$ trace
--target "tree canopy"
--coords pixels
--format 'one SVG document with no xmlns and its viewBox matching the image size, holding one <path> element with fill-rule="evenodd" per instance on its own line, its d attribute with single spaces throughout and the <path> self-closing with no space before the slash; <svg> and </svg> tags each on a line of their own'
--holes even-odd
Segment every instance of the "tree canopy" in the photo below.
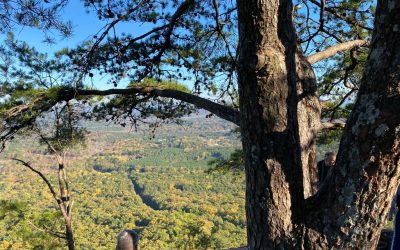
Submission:
<svg viewBox="0 0 400 250">
<path fill-rule="evenodd" d="M 236 5 L 233 1 L 131 1 L 82 1 L 82 7 L 94 14 L 101 20 L 106 20 L 106 25 L 92 34 L 87 34 L 90 38 L 74 48 L 66 48 L 50 56 L 42 53 L 25 42 L 20 42 L 10 33 L 6 42 L 1 49 L 2 59 L 2 78 L 1 91 L 3 112 L 2 141 L 10 138 L 21 128 L 31 125 L 38 115 L 49 110 L 57 103 L 90 95 L 105 95 L 124 94 L 130 96 L 123 101 L 114 99 L 113 106 L 127 115 L 134 109 L 142 111 L 143 116 L 156 112 L 150 102 L 151 98 L 164 105 L 156 109 L 164 112 L 168 109 L 188 111 L 184 103 L 191 103 L 238 125 L 237 65 L 239 44 Z M 323 112 L 323 117 L 336 118 L 337 111 L 343 107 L 343 103 L 357 91 L 371 33 L 374 9 L 373 1 L 355 1 L 351 2 L 329 1 L 307 1 L 296 4 L 294 15 L 298 42 L 311 63 L 315 64 L 318 78 L 318 94 L 325 100 L 330 100 Z M 43 30 L 46 37 L 50 31 L 57 31 L 64 35 L 71 34 L 67 19 L 63 20 L 58 12 L 67 4 L 66 0 L 43 3 L 30 1 L 4 2 L 4 13 L 0 16 L 8 31 L 17 25 L 33 26 Z M 97 78 L 101 74 L 111 87 L 123 86 L 127 80 L 131 83 L 125 91 L 95 91 Z M 128 23 L 133 27 L 148 23 L 148 30 L 142 34 L 129 33 L 120 28 L 119 23 Z M 189 82 L 191 90 L 164 84 L 169 81 Z M 163 102 L 160 97 L 173 98 L 181 102 Z M 173 117 L 171 113 L 160 115 L 163 119 Z M 9 112 L 9 107 L 18 105 L 19 109 Z M 144 88 L 148 78 L 156 79 Z M 139 119 L 135 117 L 130 122 L 138 123 Z M 210 102 L 204 97 L 210 97 L 216 101 Z M 111 117 L 117 118 L 116 112 L 112 112 Z"/>
</svg>

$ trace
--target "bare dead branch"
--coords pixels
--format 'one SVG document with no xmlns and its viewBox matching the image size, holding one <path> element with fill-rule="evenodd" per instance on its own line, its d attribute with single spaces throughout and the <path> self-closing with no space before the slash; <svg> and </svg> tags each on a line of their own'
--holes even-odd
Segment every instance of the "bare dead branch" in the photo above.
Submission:
<svg viewBox="0 0 400 250">
<path fill-rule="evenodd" d="M 345 123 L 343 122 L 321 122 L 321 130 L 328 130 L 343 129 L 345 125 Z"/>
<path fill-rule="evenodd" d="M 31 166 L 30 163 L 17 158 L 12 158 L 12 160 L 14 160 L 20 163 L 24 166 L 26 167 L 40 176 L 44 182 L 45 182 L 49 189 L 53 197 L 57 202 L 59 204 L 60 204 L 60 200 L 57 197 L 57 195 L 53 187 L 49 181 L 45 176 L 45 175 Z"/>
<path fill-rule="evenodd" d="M 323 51 L 313 54 L 307 57 L 307 61 L 308 60 L 310 64 L 314 64 L 322 60 L 329 58 L 333 56 L 339 52 L 350 50 L 354 48 L 364 46 L 368 46 L 368 42 L 364 40 L 353 40 L 355 41 L 351 41 L 338 44 L 332 46 Z"/>
</svg>

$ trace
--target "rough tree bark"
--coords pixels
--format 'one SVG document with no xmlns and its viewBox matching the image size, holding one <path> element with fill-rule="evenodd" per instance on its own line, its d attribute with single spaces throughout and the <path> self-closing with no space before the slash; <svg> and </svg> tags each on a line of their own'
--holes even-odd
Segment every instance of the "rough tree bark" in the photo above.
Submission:
<svg viewBox="0 0 400 250">
<path fill-rule="evenodd" d="M 386 222 L 387 215 L 391 200 L 399 182 L 400 152 L 400 117 L 399 113 L 400 97 L 400 49 L 398 45 L 400 41 L 400 2 L 392 0 L 378 0 L 377 5 L 374 34 L 372 38 L 368 60 L 365 69 L 355 107 L 346 125 L 344 134 L 341 141 L 337 165 L 327 183 L 317 195 L 310 200 L 306 223 L 308 227 L 308 245 L 311 250 L 320 247 L 355 249 L 375 249 L 380 233 Z M 315 241 L 315 236 L 324 239 L 317 245 Z"/>
<path fill-rule="evenodd" d="M 240 54 L 238 70 L 242 137 L 246 168 L 246 204 L 248 245 L 252 249 L 373 249 L 376 245 L 381 229 L 385 223 L 388 208 L 399 178 L 399 150 L 400 118 L 396 111 L 400 102 L 400 47 L 395 45 L 400 41 L 400 31 L 399 1 L 378 0 L 374 37 L 371 43 L 371 49 L 355 108 L 347 124 L 341 142 L 337 165 L 324 186 L 317 194 L 305 199 L 314 193 L 312 183 L 315 179 L 315 137 L 319 119 L 319 106 L 314 96 L 315 82 L 311 67 L 296 46 L 295 32 L 292 23 L 292 4 L 290 0 L 238 0 Z"/>
<path fill-rule="evenodd" d="M 238 1 L 240 54 L 239 61 L 239 87 L 241 118 L 241 130 L 246 169 L 246 207 L 248 244 L 251 249 L 261 249 L 288 248 L 297 244 L 296 232 L 301 229 L 295 225 L 302 223 L 304 214 L 303 173 L 301 165 L 301 145 L 299 137 L 299 131 L 297 109 L 298 104 L 296 66 L 296 39 L 291 20 L 292 12 L 292 5 L 290 1 L 285 0 L 253 1 Z"/>
</svg>

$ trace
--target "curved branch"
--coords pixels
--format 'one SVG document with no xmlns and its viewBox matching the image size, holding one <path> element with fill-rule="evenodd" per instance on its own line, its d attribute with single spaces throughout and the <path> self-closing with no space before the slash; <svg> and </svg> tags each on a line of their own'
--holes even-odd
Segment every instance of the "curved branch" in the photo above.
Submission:
<svg viewBox="0 0 400 250">
<path fill-rule="evenodd" d="M 313 54 L 307 57 L 307 61 L 308 60 L 310 64 L 314 64 L 322 60 L 329 58 L 342 51 L 346 51 L 357 47 L 366 46 L 368 45 L 368 41 L 362 40 L 353 40 L 355 41 L 351 41 L 338 44 L 332 46 L 323 51 Z"/>
<path fill-rule="evenodd" d="M 94 95 L 103 96 L 116 94 L 125 95 L 139 94 L 146 95 L 151 95 L 179 100 L 192 104 L 198 107 L 206 110 L 216 115 L 221 118 L 240 126 L 240 112 L 233 108 L 219 104 L 201 97 L 188 93 L 176 90 L 170 89 L 162 89 L 151 87 L 131 87 L 133 88 L 121 89 L 95 90 L 77 90 L 77 94 L 83 96 L 87 96 Z M 321 129 L 334 129 L 339 128 L 344 126 L 344 123 L 322 122 L 322 126 Z"/>
<path fill-rule="evenodd" d="M 103 96 L 116 94 L 125 95 L 141 94 L 142 95 L 150 95 L 162 97 L 171 98 L 179 100 L 195 105 L 196 107 L 204 109 L 216 115 L 221 118 L 231 122 L 239 126 L 240 124 L 240 120 L 239 111 L 233 108 L 219 104 L 201 97 L 188 93 L 181 91 L 170 89 L 163 89 L 152 87 L 131 87 L 133 88 L 121 89 L 95 90 L 76 90 L 76 94 L 83 96 L 94 95 Z"/>
<path fill-rule="evenodd" d="M 60 203 L 60 201 L 57 197 L 57 195 L 53 187 L 49 181 L 42 172 L 39 171 L 32 167 L 29 163 L 17 158 L 11 158 L 14 160 L 21 163 L 24 166 L 28 168 L 32 171 L 39 175 L 46 184 L 48 187 L 53 197 L 57 202 L 58 203 Z"/>
</svg>

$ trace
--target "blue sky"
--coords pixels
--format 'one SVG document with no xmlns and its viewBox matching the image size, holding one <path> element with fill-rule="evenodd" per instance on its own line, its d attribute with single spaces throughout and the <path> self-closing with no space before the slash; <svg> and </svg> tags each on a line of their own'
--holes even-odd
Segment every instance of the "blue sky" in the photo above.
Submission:
<svg viewBox="0 0 400 250">
<path fill-rule="evenodd" d="M 53 31 L 49 34 L 56 39 L 54 44 L 47 44 L 43 42 L 44 38 L 44 34 L 42 31 L 28 27 L 18 27 L 13 31 L 15 39 L 20 41 L 24 41 L 35 48 L 42 53 L 46 53 L 50 56 L 57 51 L 64 48 L 72 48 L 86 40 L 90 40 L 107 24 L 106 20 L 101 21 L 93 11 L 89 12 L 83 6 L 83 2 L 75 0 L 70 2 L 61 13 L 62 17 L 64 21 L 71 21 L 73 26 L 73 33 L 71 37 L 66 38 L 62 38 L 60 34 L 56 31 Z M 116 26 L 117 35 L 123 32 L 128 32 L 134 35 L 142 34 L 149 30 L 153 25 L 147 24 L 121 23 Z M 95 76 L 94 78 L 95 86 L 100 89 L 106 89 L 111 87 L 110 85 L 106 85 L 106 79 Z M 6 34 L 1 34 L 0 39 L 2 40 L 6 40 Z"/>
<path fill-rule="evenodd" d="M 89 38 L 91 34 L 93 34 L 100 28 L 102 24 L 96 17 L 93 13 L 86 13 L 82 7 L 82 3 L 79 1 L 70 1 L 68 5 L 62 12 L 62 16 L 64 20 L 71 20 L 74 28 L 72 37 L 61 39 L 60 35 L 56 32 L 52 32 L 52 34 L 56 39 L 56 44 L 44 44 L 43 41 L 44 36 L 42 32 L 36 29 L 31 28 L 27 27 L 20 27 L 14 30 L 14 34 L 16 39 L 28 42 L 31 45 L 35 46 L 39 51 L 44 52 L 51 54 L 56 51 L 62 48 L 67 47 L 72 47 L 80 42 Z"/>
</svg>

